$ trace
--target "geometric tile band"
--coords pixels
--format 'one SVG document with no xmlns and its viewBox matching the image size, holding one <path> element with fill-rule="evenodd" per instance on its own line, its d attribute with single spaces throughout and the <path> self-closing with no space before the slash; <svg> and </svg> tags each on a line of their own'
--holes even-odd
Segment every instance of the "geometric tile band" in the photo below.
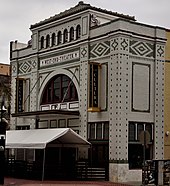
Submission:
<svg viewBox="0 0 170 186">
<path fill-rule="evenodd" d="M 139 41 L 133 41 L 135 40 L 131 41 L 130 42 L 130 52 L 131 54 L 145 57 L 154 57 L 154 48 L 153 44 Z"/>
<path fill-rule="evenodd" d="M 110 52 L 110 43 L 109 41 L 105 41 L 105 42 L 98 43 L 90 46 L 90 58 L 93 58 L 105 56 L 109 54 Z"/>
</svg>

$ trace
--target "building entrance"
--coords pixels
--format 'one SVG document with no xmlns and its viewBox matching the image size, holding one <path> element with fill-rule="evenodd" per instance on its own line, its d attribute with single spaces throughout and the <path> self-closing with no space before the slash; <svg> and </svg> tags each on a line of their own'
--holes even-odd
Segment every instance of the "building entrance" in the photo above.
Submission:
<svg viewBox="0 0 170 186">
<path fill-rule="evenodd" d="M 108 165 L 109 154 L 108 153 L 108 144 L 92 144 L 92 148 L 88 151 L 91 151 L 89 152 L 89 156 L 91 161 L 91 165 L 94 167 L 107 167 Z"/>
</svg>

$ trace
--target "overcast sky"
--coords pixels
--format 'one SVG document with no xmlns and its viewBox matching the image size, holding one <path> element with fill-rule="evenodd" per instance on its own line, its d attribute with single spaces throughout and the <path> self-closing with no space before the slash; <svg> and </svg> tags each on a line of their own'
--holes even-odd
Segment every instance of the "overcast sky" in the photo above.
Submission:
<svg viewBox="0 0 170 186">
<path fill-rule="evenodd" d="M 21 42 L 27 43 L 31 37 L 31 33 L 29 29 L 31 24 L 34 24 L 61 12 L 74 6 L 78 4 L 79 0 L 0 0 L 0 63 L 4 63 L 8 64 L 10 63 L 9 56 L 9 45 L 10 41 L 14 41 L 17 40 Z M 170 0 L 88 0 L 84 1 L 85 3 L 89 3 L 93 6 L 100 8 L 109 10 L 127 15 L 135 16 L 135 17 L 138 22 L 164 27 L 170 29 Z"/>
</svg>

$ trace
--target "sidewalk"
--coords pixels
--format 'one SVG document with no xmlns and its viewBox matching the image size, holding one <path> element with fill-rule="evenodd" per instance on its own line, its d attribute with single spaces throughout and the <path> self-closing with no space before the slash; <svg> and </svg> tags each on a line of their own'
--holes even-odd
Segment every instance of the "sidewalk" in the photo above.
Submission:
<svg viewBox="0 0 170 186">
<path fill-rule="evenodd" d="M 28 180 L 12 178 L 5 178 L 4 182 L 4 186 L 135 186 L 133 185 L 137 186 L 142 184 L 133 183 L 131 184 L 119 183 L 114 183 L 106 181 L 46 181 Z"/>
</svg>

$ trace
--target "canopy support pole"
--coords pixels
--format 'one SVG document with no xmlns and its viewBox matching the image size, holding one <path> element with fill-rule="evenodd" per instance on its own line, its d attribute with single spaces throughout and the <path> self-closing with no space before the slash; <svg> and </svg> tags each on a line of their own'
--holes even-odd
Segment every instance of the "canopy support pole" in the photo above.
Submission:
<svg viewBox="0 0 170 186">
<path fill-rule="evenodd" d="M 42 177 L 42 181 L 44 181 L 44 177 L 45 169 L 45 147 L 44 149 L 44 153 L 43 160 L 43 164 Z"/>
</svg>

